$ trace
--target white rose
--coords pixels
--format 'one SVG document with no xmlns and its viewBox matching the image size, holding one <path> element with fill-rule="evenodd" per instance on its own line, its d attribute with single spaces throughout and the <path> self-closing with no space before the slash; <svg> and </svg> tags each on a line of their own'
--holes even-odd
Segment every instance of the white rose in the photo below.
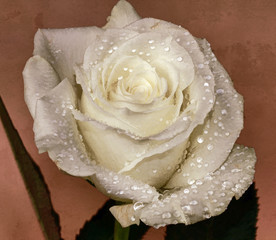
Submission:
<svg viewBox="0 0 276 240">
<path fill-rule="evenodd" d="M 207 41 L 195 38 L 185 29 L 165 21 L 149 18 L 141 19 L 129 3 L 122 0 L 113 9 L 108 22 L 103 28 L 92 27 L 68 29 L 40 30 L 36 33 L 34 55 L 27 63 L 23 73 L 25 85 L 25 100 L 34 119 L 34 130 L 36 144 L 40 152 L 46 151 L 59 168 L 72 175 L 83 177 L 92 181 L 100 191 L 112 198 L 126 202 L 126 204 L 112 207 L 111 212 L 124 227 L 141 221 L 149 225 L 157 227 L 169 224 L 183 223 L 190 224 L 223 213 L 233 196 L 239 198 L 252 182 L 254 173 L 255 158 L 254 150 L 234 144 L 243 126 L 243 99 L 235 90 L 228 75 L 212 53 Z"/>
</svg>

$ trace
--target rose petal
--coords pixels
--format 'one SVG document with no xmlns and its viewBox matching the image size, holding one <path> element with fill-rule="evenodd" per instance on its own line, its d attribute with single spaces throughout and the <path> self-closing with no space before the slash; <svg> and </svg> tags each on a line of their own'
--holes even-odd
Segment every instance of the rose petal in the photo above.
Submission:
<svg viewBox="0 0 276 240">
<path fill-rule="evenodd" d="M 77 81 L 81 84 L 88 101 L 84 100 L 86 104 L 82 103 L 83 108 L 90 117 L 100 122 L 125 131 L 136 136 L 144 138 L 158 133 L 167 128 L 178 117 L 183 98 L 182 94 L 182 90 L 188 86 L 193 81 L 194 77 L 193 63 L 187 52 L 176 43 L 170 43 L 171 40 L 167 39 L 167 43 L 172 47 L 171 52 L 166 52 L 162 43 L 163 39 L 168 35 L 160 33 L 152 33 L 137 35 L 136 31 L 122 30 L 116 32 L 112 29 L 107 31 L 98 39 L 93 47 L 88 48 L 85 54 L 84 69 L 76 68 Z M 124 62 L 125 58 L 130 59 L 127 63 L 137 62 L 136 67 L 141 62 L 149 68 L 155 69 L 159 73 L 166 73 L 167 80 L 169 87 L 171 93 L 167 100 L 157 99 L 151 104 L 145 104 L 140 107 L 136 105 L 135 112 L 131 111 L 133 108 L 131 100 L 128 108 L 118 108 L 118 104 L 107 99 L 106 87 L 111 86 L 110 77 L 117 85 L 117 80 L 124 71 L 120 61 Z M 155 49 L 151 50 L 152 45 L 148 42 L 155 39 Z M 116 50 L 114 50 L 114 46 L 110 48 L 111 40 L 116 42 Z M 183 62 L 176 61 L 176 57 L 182 55 Z M 142 55 L 138 57 L 134 50 L 141 51 Z M 127 41 L 119 40 L 122 38 L 131 38 Z M 155 59 L 158 57 L 161 60 L 157 63 Z M 146 60 L 152 61 L 153 66 L 149 63 Z M 106 53 L 111 50 L 110 56 Z M 146 55 L 151 52 L 151 57 Z M 121 94 L 126 99 L 128 96 Z M 104 78 L 108 78 L 107 82 Z M 143 106 L 144 110 L 141 113 Z"/>
<path fill-rule="evenodd" d="M 141 157 L 146 153 L 152 151 L 159 143 L 156 141 L 137 141 L 123 134 L 121 134 L 115 130 L 110 128 L 101 128 L 90 121 L 78 121 L 80 130 L 86 141 L 86 145 L 95 153 L 97 161 L 100 165 L 116 172 L 123 173 L 157 188 L 161 187 L 165 184 L 176 169 L 176 166 L 181 162 L 183 153 L 186 146 L 184 143 L 174 148 L 169 150 L 164 154 L 151 156 L 147 158 Z"/>
<path fill-rule="evenodd" d="M 118 221 L 119 221 L 122 227 L 127 227 L 133 224 L 135 224 L 139 225 L 140 221 L 140 219 L 135 217 L 135 212 L 133 206 L 133 204 L 126 204 L 124 205 L 118 206 L 114 206 L 109 209 L 112 214 L 116 219 Z"/>
<path fill-rule="evenodd" d="M 132 201 L 144 203 L 148 203 L 159 197 L 159 194 L 154 187 L 148 185 L 138 180 L 136 180 L 128 176 L 125 176 L 109 170 L 100 166 L 96 165 L 95 167 L 96 173 L 88 178 L 94 183 L 98 190 L 102 192 L 105 195 L 113 199 L 123 202 L 128 202 Z"/>
<path fill-rule="evenodd" d="M 88 155 L 78 130 L 76 122 L 70 110 L 75 107 L 76 101 L 76 95 L 71 85 L 67 79 L 65 79 L 58 85 L 48 93 L 37 101 L 34 123 L 35 142 L 40 152 L 48 151 L 49 155 L 59 168 L 72 175 L 79 176 L 88 176 L 94 174 L 95 170 L 93 166 L 93 162 Z"/>
<path fill-rule="evenodd" d="M 180 186 L 186 186 L 191 181 L 202 178 L 205 175 L 214 171 L 224 162 L 232 148 L 243 126 L 243 103 L 242 98 L 234 89 L 230 78 L 222 66 L 217 62 L 212 53 L 207 41 L 199 41 L 209 62 L 211 68 L 215 75 L 215 81 L 216 101 L 213 109 L 205 120 L 204 124 L 196 128 L 193 132 L 190 138 L 191 145 L 188 150 L 188 154 L 181 167 L 181 171 L 176 172 L 167 184 L 166 188 L 172 188 Z"/>
<path fill-rule="evenodd" d="M 222 165 L 220 169 L 202 179 L 196 181 L 191 185 L 166 192 L 163 196 L 149 204 L 146 204 L 144 208 L 139 209 L 138 216 L 139 214 L 141 220 L 146 224 L 157 228 L 164 225 L 181 223 L 190 224 L 221 214 L 227 207 L 233 196 L 237 199 L 243 194 L 253 181 L 256 158 L 254 150 L 242 146 L 236 145 L 233 149 L 226 162 Z"/>
<path fill-rule="evenodd" d="M 82 28 L 53 29 L 39 29 L 35 35 L 34 46 L 34 55 L 39 55 L 47 60 L 51 64 L 58 74 L 61 79 L 68 78 L 72 84 L 74 82 L 74 70 L 73 68 L 75 64 L 79 64 L 83 62 L 84 53 L 88 46 L 94 42 L 97 35 L 101 34 L 103 31 L 102 29 L 95 27 L 84 27 Z"/>
<path fill-rule="evenodd" d="M 72 86 L 66 78 L 47 94 L 37 101 L 36 114 L 34 121 L 35 142 L 40 152 L 48 151 L 50 157 L 57 165 L 61 169 L 71 175 L 89 178 L 97 187 L 101 191 L 112 198 L 126 201 L 133 200 L 137 201 L 141 200 L 149 202 L 155 197 L 159 195 L 153 187 L 133 179 L 128 176 L 124 176 L 111 171 L 95 164 L 94 155 L 92 151 L 88 152 L 84 145 L 72 112 L 76 105 L 76 96 Z"/>
<path fill-rule="evenodd" d="M 111 16 L 106 20 L 108 21 L 107 24 L 102 28 L 106 29 L 111 28 L 121 28 L 135 21 L 140 19 L 140 17 L 135 10 L 132 5 L 128 2 L 124 0 L 120 0 L 113 8 L 111 12 Z"/>
<path fill-rule="evenodd" d="M 214 100 L 214 78 L 207 61 L 196 40 L 186 29 L 158 19 L 146 18 L 135 22 L 126 27 L 128 29 L 137 31 L 141 34 L 149 31 L 153 34 L 165 32 L 171 36 L 171 42 L 175 42 L 189 53 L 195 67 L 196 73 L 195 80 L 191 82 L 191 84 L 184 92 L 188 97 L 189 105 L 184 108 L 184 111 L 173 124 L 169 126 L 162 132 L 149 138 L 156 140 L 162 140 L 171 138 L 182 132 L 183 132 L 182 136 L 179 136 L 169 143 L 171 146 L 175 146 L 186 139 L 196 126 L 203 123 L 206 116 L 213 106 Z M 187 61 L 184 57 L 180 55 L 178 50 L 178 55 L 174 56 L 178 60 L 185 63 Z M 171 49 L 167 47 L 166 51 L 171 51 Z M 181 67 L 179 69 L 181 72 Z"/>
<path fill-rule="evenodd" d="M 33 118 L 35 117 L 35 113 L 36 105 L 37 100 L 45 95 L 49 91 L 55 87 L 60 81 L 59 77 L 51 66 L 46 60 L 39 56 L 34 56 L 28 60 L 26 64 L 23 72 L 24 84 L 24 93 L 25 101 Z"/>
</svg>

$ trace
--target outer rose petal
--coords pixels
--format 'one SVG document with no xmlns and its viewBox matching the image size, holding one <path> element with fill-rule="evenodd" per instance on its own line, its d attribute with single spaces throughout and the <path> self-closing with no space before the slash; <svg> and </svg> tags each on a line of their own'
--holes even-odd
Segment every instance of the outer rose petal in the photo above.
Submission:
<svg viewBox="0 0 276 240">
<path fill-rule="evenodd" d="M 34 51 L 34 55 L 39 55 L 47 60 L 51 64 L 58 74 L 61 79 L 68 78 L 72 84 L 74 81 L 74 65 L 79 64 L 83 62 L 84 53 L 88 46 L 92 44 L 95 40 L 97 35 L 102 33 L 104 31 L 102 29 L 95 27 L 85 27 L 81 28 L 54 29 L 39 29 L 35 36 L 34 44 L 35 46 Z"/>
<path fill-rule="evenodd" d="M 77 98 L 71 85 L 67 79 L 65 79 L 58 85 L 43 97 L 37 101 L 35 118 L 34 119 L 34 124 L 35 142 L 40 152 L 48 151 L 50 156 L 60 169 L 72 175 L 83 176 L 88 176 L 94 174 L 95 171 L 92 165 L 92 162 L 86 152 L 85 146 L 81 140 L 77 127 L 76 122 L 71 112 L 71 108 L 75 107 Z"/>
<path fill-rule="evenodd" d="M 192 185 L 186 188 L 184 187 L 169 191 L 151 203 L 145 205 L 140 208 L 131 215 L 129 210 L 122 218 L 123 223 L 125 226 L 133 224 L 133 219 L 140 218 L 145 224 L 156 227 L 156 228 L 170 224 L 184 223 L 187 225 L 221 214 L 227 207 L 233 196 L 237 199 L 243 194 L 253 181 L 254 169 L 256 158 L 254 150 L 242 146 L 236 145 L 233 149 L 226 162 L 222 165 L 220 169 L 209 175 L 197 181 Z M 116 215 L 117 221 L 121 221 L 120 216 Z M 120 212 L 120 210 L 116 208 L 116 212 Z M 117 208 L 123 207 L 125 206 L 117 206 Z M 128 217 L 128 223 L 126 220 L 126 216 Z M 115 211 L 112 208 L 112 213 Z"/>
<path fill-rule="evenodd" d="M 181 171 L 176 172 L 167 184 L 165 188 L 172 188 L 182 186 L 186 186 L 203 177 L 207 174 L 214 171 L 224 162 L 238 137 L 243 126 L 243 102 L 242 98 L 233 87 L 231 80 L 227 73 L 221 65 L 215 58 L 210 48 L 210 46 L 206 40 L 199 41 L 211 68 L 215 75 L 215 83 L 216 99 L 214 107 L 205 120 L 204 124 L 197 127 L 190 136 L 190 146 L 187 150 L 188 154 L 181 167 Z"/>
<path fill-rule="evenodd" d="M 135 21 L 140 19 L 140 17 L 135 10 L 131 4 L 124 0 L 120 0 L 113 8 L 111 12 L 111 16 L 106 20 L 108 21 L 107 24 L 103 27 L 104 29 L 111 28 L 121 28 Z"/>
<path fill-rule="evenodd" d="M 39 56 L 34 56 L 28 60 L 26 64 L 23 72 L 24 84 L 24 93 L 25 101 L 33 118 L 35 117 L 35 113 L 36 105 L 37 100 L 45 95 L 49 91 L 55 87 L 60 81 L 59 77 L 51 66 L 46 60 Z"/>
</svg>

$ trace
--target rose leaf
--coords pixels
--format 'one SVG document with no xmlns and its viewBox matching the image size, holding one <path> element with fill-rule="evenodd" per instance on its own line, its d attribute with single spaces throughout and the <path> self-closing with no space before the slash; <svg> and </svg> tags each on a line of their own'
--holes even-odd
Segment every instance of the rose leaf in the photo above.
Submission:
<svg viewBox="0 0 276 240">
<path fill-rule="evenodd" d="M 114 226 L 115 220 L 113 216 L 109 210 L 111 207 L 115 205 L 116 201 L 112 200 L 108 200 L 98 212 L 90 220 L 85 223 L 82 229 L 80 229 L 80 233 L 76 236 L 76 240 L 87 240 L 91 239 L 104 240 L 112 240 L 113 238 L 114 230 Z M 130 227 L 129 240 L 137 240 L 142 239 L 142 238 L 149 228 L 150 227 L 142 223 L 141 222 L 139 226 L 133 225 Z"/>
<path fill-rule="evenodd" d="M 257 191 L 254 182 L 239 200 L 233 199 L 225 212 L 218 216 L 191 225 L 185 226 L 184 224 L 172 225 L 167 227 L 166 236 L 165 240 L 178 240 L 183 239 L 190 240 L 197 239 L 220 240 L 254 240 L 256 236 L 256 227 L 258 208 L 258 204 Z"/>
<path fill-rule="evenodd" d="M 37 164 L 33 160 L 25 148 L 21 139 L 16 129 L 15 129 L 2 100 L 0 96 L 0 114 L 2 123 L 5 130 L 8 138 L 16 161 L 25 184 L 27 190 L 30 197 L 38 219 L 42 229 L 44 235 L 46 240 L 61 240 L 60 231 L 59 216 L 53 208 L 48 188 L 45 182 L 42 174 Z"/>
<path fill-rule="evenodd" d="M 78 235 L 76 236 L 76 240 L 87 240 L 91 239 L 104 240 L 112 240 L 113 238 L 114 224 L 115 221 L 113 215 L 110 213 L 109 208 L 116 204 L 114 200 L 108 200 L 104 205 L 97 213 L 96 215 L 92 217 L 89 221 L 86 221 L 83 227 L 80 231 Z"/>
</svg>

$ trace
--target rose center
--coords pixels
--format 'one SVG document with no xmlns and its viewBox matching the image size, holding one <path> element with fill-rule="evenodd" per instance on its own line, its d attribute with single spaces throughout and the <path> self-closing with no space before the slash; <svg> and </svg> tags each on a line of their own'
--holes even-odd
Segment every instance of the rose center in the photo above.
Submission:
<svg viewBox="0 0 276 240">
<path fill-rule="evenodd" d="M 156 98 L 163 94 L 164 88 L 164 84 L 160 85 L 160 81 L 162 81 L 156 72 L 155 68 L 141 58 L 137 56 L 126 56 L 119 60 L 113 67 L 108 78 L 106 86 L 107 95 L 110 101 L 124 101 L 141 104 L 149 104 Z"/>
</svg>

